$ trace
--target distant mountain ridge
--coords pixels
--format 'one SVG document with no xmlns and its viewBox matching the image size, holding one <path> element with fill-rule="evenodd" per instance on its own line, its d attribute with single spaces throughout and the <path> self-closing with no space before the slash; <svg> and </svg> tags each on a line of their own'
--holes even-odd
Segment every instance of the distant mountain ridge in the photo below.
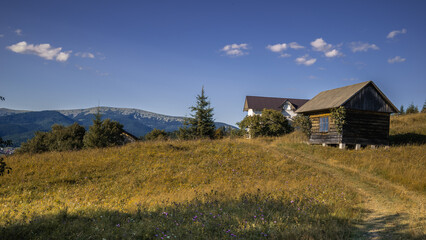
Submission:
<svg viewBox="0 0 426 240">
<path fill-rule="evenodd" d="M 72 123 L 76 122 L 88 129 L 91 124 L 95 114 L 99 111 L 103 119 L 109 119 L 117 121 L 124 125 L 124 129 L 135 136 L 142 136 L 151 131 L 155 128 L 167 131 L 174 131 L 183 126 L 184 117 L 170 116 L 132 108 L 99 107 L 92 107 L 94 108 L 65 110 L 35 111 L 16 110 L 0 108 L 0 138 L 12 140 L 15 145 L 19 145 L 24 142 L 33 137 L 35 131 L 49 131 L 53 124 L 71 125 Z M 225 126 L 234 128 L 233 126 L 220 122 L 216 122 L 217 127 Z"/>
</svg>

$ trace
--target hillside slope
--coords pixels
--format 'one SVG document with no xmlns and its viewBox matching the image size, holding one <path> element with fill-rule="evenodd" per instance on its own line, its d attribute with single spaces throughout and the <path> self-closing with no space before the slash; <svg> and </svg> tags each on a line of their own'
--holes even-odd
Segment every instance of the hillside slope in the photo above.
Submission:
<svg viewBox="0 0 426 240">
<path fill-rule="evenodd" d="M 303 143 L 304 138 L 298 132 L 280 138 L 236 139 L 193 141 L 141 142 L 115 148 L 29 155 L 15 155 L 7 158 L 6 162 L 13 168 L 13 172 L 0 178 L 0 239 L 159 239 L 168 237 L 179 239 L 265 239 L 423 239 L 426 233 L 425 192 L 425 145 L 415 144 L 404 146 L 396 145 L 386 149 L 341 150 L 333 147 L 311 146 Z M 422 118 L 422 115 L 398 117 L 404 123 L 412 118 Z M 401 127 L 397 134 L 406 134 L 410 127 Z M 417 128 L 422 128 L 426 122 L 415 120 Z M 400 123 L 393 123 L 392 128 L 400 127 Z"/>
</svg>

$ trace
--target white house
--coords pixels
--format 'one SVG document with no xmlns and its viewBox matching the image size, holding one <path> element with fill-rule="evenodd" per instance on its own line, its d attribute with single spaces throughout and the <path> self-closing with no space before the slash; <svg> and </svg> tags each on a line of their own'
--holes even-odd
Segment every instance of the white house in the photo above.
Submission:
<svg viewBox="0 0 426 240">
<path fill-rule="evenodd" d="M 261 114 L 262 109 L 271 109 L 279 111 L 291 121 L 293 117 L 297 115 L 295 111 L 299 108 L 304 104 L 310 100 L 306 99 L 280 98 L 266 97 L 252 96 L 246 96 L 244 107 L 243 111 L 247 111 L 249 116 Z"/>
</svg>

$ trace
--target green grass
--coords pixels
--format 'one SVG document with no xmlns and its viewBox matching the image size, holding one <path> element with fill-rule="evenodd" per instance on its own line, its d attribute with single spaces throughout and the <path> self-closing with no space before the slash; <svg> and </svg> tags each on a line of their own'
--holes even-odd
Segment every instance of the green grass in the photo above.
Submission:
<svg viewBox="0 0 426 240">
<path fill-rule="evenodd" d="M 145 142 L 131 144 L 121 147 L 71 152 L 56 152 L 32 155 L 14 155 L 6 159 L 7 164 L 13 168 L 13 173 L 0 177 L 0 239 L 162 239 L 224 239 L 228 238 L 245 239 L 349 239 L 355 232 L 354 224 L 362 220 L 362 196 L 347 184 L 336 179 L 334 175 L 311 168 L 281 154 L 280 149 L 290 149 L 301 156 L 306 155 L 339 165 L 370 173 L 420 193 L 425 191 L 424 144 L 395 145 L 388 149 L 349 151 L 305 145 L 303 136 L 296 133 L 281 138 L 207 140 L 195 141 Z M 398 123 L 392 118 L 392 134 L 405 134 L 413 128 L 412 124 L 401 127 L 407 121 L 412 121 L 411 116 L 398 117 Z M 418 120 L 415 134 L 426 134 L 418 129 L 424 127 L 425 121 Z"/>
</svg>

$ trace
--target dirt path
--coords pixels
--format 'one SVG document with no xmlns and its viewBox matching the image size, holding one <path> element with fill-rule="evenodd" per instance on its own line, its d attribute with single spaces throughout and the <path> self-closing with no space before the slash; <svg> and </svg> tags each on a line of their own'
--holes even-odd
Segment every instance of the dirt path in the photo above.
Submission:
<svg viewBox="0 0 426 240">
<path fill-rule="evenodd" d="M 359 192 L 363 198 L 362 208 L 364 212 L 364 217 L 363 221 L 355 225 L 356 230 L 353 239 L 403 239 L 412 238 L 416 235 L 420 239 L 426 239 L 425 231 L 426 221 L 426 214 L 424 206 L 425 200 L 424 196 L 412 191 L 371 174 L 346 167 L 325 160 L 319 159 L 314 156 L 305 154 L 289 147 L 281 146 L 274 149 L 277 153 L 282 155 L 287 158 L 330 174 L 337 180 L 343 182 L 348 186 Z"/>
</svg>

